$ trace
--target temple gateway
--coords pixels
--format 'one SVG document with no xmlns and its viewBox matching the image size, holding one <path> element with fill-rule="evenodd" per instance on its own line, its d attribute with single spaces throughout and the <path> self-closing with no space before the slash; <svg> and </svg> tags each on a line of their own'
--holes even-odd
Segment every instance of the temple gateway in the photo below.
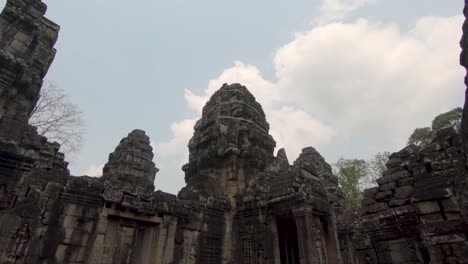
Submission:
<svg viewBox="0 0 468 264">
<path fill-rule="evenodd" d="M 50 142 L 28 124 L 28 118 L 36 102 L 45 76 L 55 56 L 54 47 L 60 27 L 45 17 L 46 5 L 39 0 L 8 0 L 0 18 L 0 263 L 75 263 L 112 264 L 116 263 L 213 264 L 307 264 L 468 263 L 468 108 L 465 106 L 461 134 L 452 129 L 441 130 L 430 145 L 422 149 L 411 145 L 392 155 L 377 187 L 365 190 L 361 210 L 356 211 L 344 206 L 344 194 L 329 164 L 313 147 L 305 147 L 297 160 L 290 163 L 283 148 L 274 153 L 276 142 L 269 133 L 269 125 L 262 107 L 246 87 L 239 84 L 224 84 L 206 104 L 189 143 L 189 160 L 183 167 L 186 184 L 177 195 L 155 190 L 154 182 L 158 169 L 153 161 L 153 150 L 144 131 L 135 129 L 120 141 L 104 167 L 101 177 L 71 176 L 58 144 Z M 468 41 L 465 35 L 462 39 L 461 65 L 468 66 Z M 468 26 L 462 26 L 466 34 Z"/>
</svg>

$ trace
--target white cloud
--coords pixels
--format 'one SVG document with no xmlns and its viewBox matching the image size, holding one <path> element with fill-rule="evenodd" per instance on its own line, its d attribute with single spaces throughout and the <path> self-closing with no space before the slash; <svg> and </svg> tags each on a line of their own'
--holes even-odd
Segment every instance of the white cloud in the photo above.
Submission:
<svg viewBox="0 0 468 264">
<path fill-rule="evenodd" d="M 375 3 L 376 0 L 323 0 L 320 9 L 320 16 L 315 21 L 316 24 L 322 25 L 331 22 L 336 21 L 340 21 L 344 18 L 350 13 L 361 7 L 366 5 L 370 3 Z"/>
<path fill-rule="evenodd" d="M 290 157 L 297 157 L 304 146 L 319 145 L 330 141 L 334 132 L 332 128 L 329 127 L 320 121 L 313 118 L 306 112 L 291 106 L 285 106 L 278 108 L 272 107 L 275 102 L 281 102 L 279 87 L 275 84 L 264 79 L 261 75 L 257 67 L 237 61 L 233 66 L 227 69 L 217 78 L 209 81 L 203 95 L 197 95 L 187 89 L 185 91 L 185 98 L 189 107 L 200 114 L 204 105 L 215 91 L 219 89 L 224 83 L 241 83 L 247 87 L 250 91 L 262 105 L 265 111 L 267 118 L 272 128 L 270 132 L 274 137 L 277 142 L 277 147 L 287 147 L 287 152 Z M 179 175 L 183 173 L 179 168 L 188 161 L 188 150 L 187 145 L 193 134 L 193 128 L 197 119 L 187 119 L 177 123 L 172 124 L 171 129 L 174 136 L 167 142 L 163 142 L 156 146 L 156 151 L 157 155 L 156 160 L 161 166 L 161 170 L 157 176 L 156 187 L 166 191 L 177 192 L 184 184 Z"/>
<path fill-rule="evenodd" d="M 160 170 L 156 176 L 155 184 L 157 189 L 168 191 L 175 194 L 184 184 L 184 178 L 179 176 L 183 174 L 181 169 L 182 165 L 188 162 L 188 143 L 193 134 L 193 128 L 197 119 L 188 119 L 171 125 L 171 130 L 174 136 L 169 141 L 158 144 L 151 142 L 155 156 L 155 161 L 157 166 Z"/>
<path fill-rule="evenodd" d="M 402 147 L 408 136 L 414 128 L 428 125 L 435 115 L 462 103 L 463 70 L 458 64 L 460 30 L 463 20 L 461 16 L 451 17 L 427 17 L 417 20 L 412 29 L 404 33 L 396 24 L 371 23 L 363 19 L 350 23 L 335 22 L 330 24 L 315 26 L 307 32 L 297 33 L 294 39 L 277 50 L 274 59 L 277 80 L 265 80 L 257 67 L 239 61 L 210 82 L 202 95 L 197 95 L 187 89 L 185 95 L 188 106 L 200 114 L 203 106 L 209 98 L 222 84 L 239 82 L 248 87 L 264 108 L 271 127 L 270 132 L 278 143 L 278 147 L 285 147 L 291 161 L 296 158 L 302 147 L 309 146 L 331 149 L 343 156 L 353 151 L 334 142 L 338 139 L 362 144 L 362 153 L 372 151 L 387 151 L 389 146 Z M 187 160 L 187 143 L 193 132 L 194 118 L 173 124 L 172 129 L 174 136 L 170 141 L 159 145 L 160 163 L 163 170 L 169 162 L 181 164 Z M 345 2 L 329 1 L 330 10 L 350 10 L 366 1 L 353 1 L 341 6 Z M 181 174 L 179 165 L 177 175 Z"/>
<path fill-rule="evenodd" d="M 239 61 L 234 62 L 234 66 L 224 70 L 218 78 L 209 81 L 208 86 L 205 90 L 203 96 L 197 96 L 187 89 L 185 91 L 185 98 L 190 108 L 197 111 L 200 114 L 204 105 L 215 91 L 216 91 L 225 83 L 240 83 L 249 88 L 249 90 L 256 98 L 258 102 L 262 104 L 263 107 L 269 107 L 276 101 L 280 99 L 279 90 L 274 84 L 266 80 L 262 77 L 258 68 L 252 65 L 249 65 Z"/>
<path fill-rule="evenodd" d="M 289 106 L 284 106 L 277 110 L 267 109 L 266 115 L 271 127 L 270 133 L 277 142 L 277 149 L 284 148 L 287 152 L 288 157 L 295 159 L 300 153 L 302 149 L 307 146 L 320 146 L 329 143 L 335 134 L 334 129 L 320 121 L 314 118 L 306 112 Z"/>
<path fill-rule="evenodd" d="M 237 61 L 231 68 L 225 69 L 219 77 L 210 81 L 202 96 L 198 96 L 186 89 L 185 94 L 185 98 L 189 106 L 200 114 L 204 105 L 215 91 L 219 89 L 224 83 L 240 83 L 247 87 L 264 109 L 266 116 L 271 128 L 270 132 L 274 137 L 277 142 L 277 147 L 287 147 L 288 154 L 292 157 L 297 157 L 303 147 L 313 145 L 321 145 L 330 141 L 334 133 L 333 129 L 321 121 L 313 118 L 310 114 L 302 110 L 289 105 L 284 105 L 284 100 L 281 96 L 281 88 L 277 84 L 264 79 L 261 75 L 257 67 Z M 176 140 L 177 136 L 172 139 Z"/>
<path fill-rule="evenodd" d="M 85 175 L 93 177 L 97 177 L 102 176 L 102 172 L 104 165 L 90 165 L 85 171 Z"/>
<path fill-rule="evenodd" d="M 157 146 L 159 153 L 163 153 L 167 156 L 177 156 L 181 152 L 180 149 L 187 150 L 188 140 L 193 136 L 193 128 L 197 119 L 188 119 L 171 125 L 171 130 L 174 136 L 170 141 L 162 143 Z"/>
<path fill-rule="evenodd" d="M 301 105 L 307 112 L 312 113 L 329 122 L 344 135 L 378 134 L 383 138 L 398 138 L 399 142 L 415 127 L 431 120 L 436 114 L 448 109 L 459 92 L 464 70 L 458 66 L 458 43 L 462 16 L 446 18 L 436 17 L 419 19 L 413 28 L 408 32 L 403 32 L 395 25 L 372 24 L 362 19 L 351 24 L 339 23 L 328 24 L 297 35 L 295 39 L 278 50 L 275 57 L 278 82 L 283 98 Z"/>
</svg>

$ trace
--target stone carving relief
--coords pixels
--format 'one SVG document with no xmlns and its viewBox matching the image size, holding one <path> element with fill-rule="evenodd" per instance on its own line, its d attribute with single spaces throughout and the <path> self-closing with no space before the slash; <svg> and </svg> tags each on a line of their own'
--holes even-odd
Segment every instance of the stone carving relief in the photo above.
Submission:
<svg viewBox="0 0 468 264">
<path fill-rule="evenodd" d="M 20 263 L 20 262 L 25 255 L 31 236 L 31 232 L 30 227 L 28 222 L 23 222 L 13 235 L 12 240 L 13 243 L 10 252 L 11 252 L 9 257 L 13 264 L 14 263 Z"/>
</svg>

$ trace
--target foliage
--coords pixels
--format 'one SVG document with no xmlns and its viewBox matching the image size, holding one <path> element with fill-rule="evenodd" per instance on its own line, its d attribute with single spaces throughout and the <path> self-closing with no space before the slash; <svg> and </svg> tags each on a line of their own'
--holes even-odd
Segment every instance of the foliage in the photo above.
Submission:
<svg viewBox="0 0 468 264">
<path fill-rule="evenodd" d="M 346 195 L 346 204 L 350 207 L 359 207 L 362 198 L 362 194 L 359 188 L 359 183 L 361 179 L 367 175 L 368 170 L 366 162 L 364 160 L 354 159 L 344 159 L 342 158 L 334 165 L 336 173 L 338 177 L 339 183 Z"/>
<path fill-rule="evenodd" d="M 448 112 L 440 114 L 433 119 L 432 124 L 432 129 L 433 131 L 437 131 L 444 128 L 452 127 L 456 130 L 459 131 L 461 126 L 461 121 L 463 109 L 459 107 Z"/>
<path fill-rule="evenodd" d="M 377 184 L 376 180 L 381 177 L 386 169 L 386 164 L 389 160 L 390 152 L 379 152 L 366 162 L 367 170 L 367 175 L 363 178 L 361 180 L 360 185 L 360 189 L 362 190 L 376 186 L 377 186 Z"/>
<path fill-rule="evenodd" d="M 453 127 L 456 131 L 460 131 L 462 114 L 463 110 L 459 106 L 447 112 L 440 114 L 433 119 L 431 127 L 417 128 L 414 131 L 410 136 L 408 140 L 408 144 L 412 144 L 416 145 L 420 147 L 425 147 L 431 143 L 432 139 L 438 130 L 445 128 Z"/>
<path fill-rule="evenodd" d="M 410 136 L 408 140 L 408 145 L 414 144 L 415 145 L 420 147 L 424 147 L 430 144 L 431 143 L 432 135 L 432 129 L 429 127 L 425 127 L 423 128 L 416 128 L 412 134 Z"/>
<path fill-rule="evenodd" d="M 84 133 L 84 124 L 83 115 L 76 105 L 71 102 L 65 92 L 54 84 L 46 81 L 42 88 L 37 102 L 30 116 L 29 123 L 38 128 L 38 133 L 43 136 L 47 137 L 51 141 L 57 141 L 61 146 L 61 151 L 67 154 L 76 154 L 79 150 L 82 144 Z"/>
</svg>

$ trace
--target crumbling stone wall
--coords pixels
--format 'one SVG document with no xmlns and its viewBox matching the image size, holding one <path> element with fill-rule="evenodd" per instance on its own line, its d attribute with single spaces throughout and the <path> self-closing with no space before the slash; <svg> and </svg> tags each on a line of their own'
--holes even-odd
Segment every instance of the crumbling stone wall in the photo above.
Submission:
<svg viewBox="0 0 468 264">
<path fill-rule="evenodd" d="M 357 222 L 346 217 L 340 226 L 340 233 L 345 240 L 353 240 L 353 244 L 348 243 L 344 250 L 348 253 L 345 263 L 463 263 L 468 262 L 468 110 L 468 91 L 467 89 L 462 121 L 461 131 L 446 129 L 439 131 L 431 144 L 422 150 L 412 145 L 391 155 L 383 176 L 377 180 L 378 187 L 366 190 Z M 462 38 L 460 42 L 462 49 L 460 60 L 461 65 L 468 69 L 468 20 L 464 21 Z M 468 1 L 465 0 L 464 16 L 468 16 Z M 468 84 L 467 76 L 464 84 Z"/>
<path fill-rule="evenodd" d="M 274 156 L 275 141 L 269 134 L 269 126 L 262 108 L 247 88 L 239 84 L 223 85 L 206 104 L 189 145 L 189 163 L 183 167 L 187 184 L 177 196 L 155 190 L 154 180 L 158 170 L 153 161 L 153 150 L 144 131 L 134 130 L 121 140 L 104 167 L 103 176 L 98 178 L 70 176 L 59 146 L 38 135 L 35 128 L 26 123 L 38 96 L 43 79 L 55 55 L 54 46 L 60 27 L 43 17 L 47 7 L 39 0 L 9 0 L 0 16 L 0 263 L 307 263 L 468 263 L 467 177 L 468 112 L 465 106 L 461 135 L 451 129 L 442 130 L 428 147 L 421 149 L 409 146 L 391 156 L 385 173 L 378 181 L 379 186 L 365 191 L 362 209 L 358 212 L 348 210 L 343 203 L 344 195 L 330 166 L 313 147 L 304 148 L 298 159 L 290 164 L 283 148 Z M 465 34 L 461 42 L 462 49 L 461 64 L 467 66 L 466 46 Z"/>
<path fill-rule="evenodd" d="M 306 148 L 293 166 L 289 164 L 284 150 L 280 150 L 276 158 L 273 154 L 275 142 L 268 133 L 269 127 L 261 106 L 247 88 L 239 84 L 225 85 L 207 103 L 189 146 L 190 156 L 188 165 L 184 166 L 188 185 L 177 196 L 154 190 L 154 180 L 158 170 L 153 161 L 153 150 L 144 131 L 134 130 L 121 140 L 104 167 L 102 178 L 70 176 L 59 146 L 38 135 L 35 128 L 28 124 L 28 118 L 36 102 L 43 79 L 55 55 L 54 45 L 58 35 L 59 27 L 44 17 L 46 6 L 39 0 L 9 0 L 0 17 L 0 151 L 0 262 L 9 263 L 280 263 L 282 258 L 289 258 L 306 263 L 340 263 L 336 229 L 335 214 L 341 205 L 343 197 L 329 166 L 314 148 Z M 288 243 L 295 253 L 287 255 L 281 246 L 282 236 L 289 232 L 296 234 Z M 283 182 L 290 184 L 284 189 L 280 186 Z M 282 223 L 293 223 L 293 229 Z"/>
<path fill-rule="evenodd" d="M 463 263 L 468 261 L 468 241 L 467 236 L 468 222 L 463 210 L 463 205 L 457 195 L 457 179 L 465 174 L 462 151 L 461 136 L 454 130 L 450 128 L 439 131 L 433 141 L 428 147 L 421 149 L 414 146 L 409 146 L 398 152 L 391 155 L 387 165 L 387 171 L 377 181 L 378 187 L 365 190 L 360 214 L 361 218 L 355 223 L 354 238 L 357 263 Z"/>
</svg>

